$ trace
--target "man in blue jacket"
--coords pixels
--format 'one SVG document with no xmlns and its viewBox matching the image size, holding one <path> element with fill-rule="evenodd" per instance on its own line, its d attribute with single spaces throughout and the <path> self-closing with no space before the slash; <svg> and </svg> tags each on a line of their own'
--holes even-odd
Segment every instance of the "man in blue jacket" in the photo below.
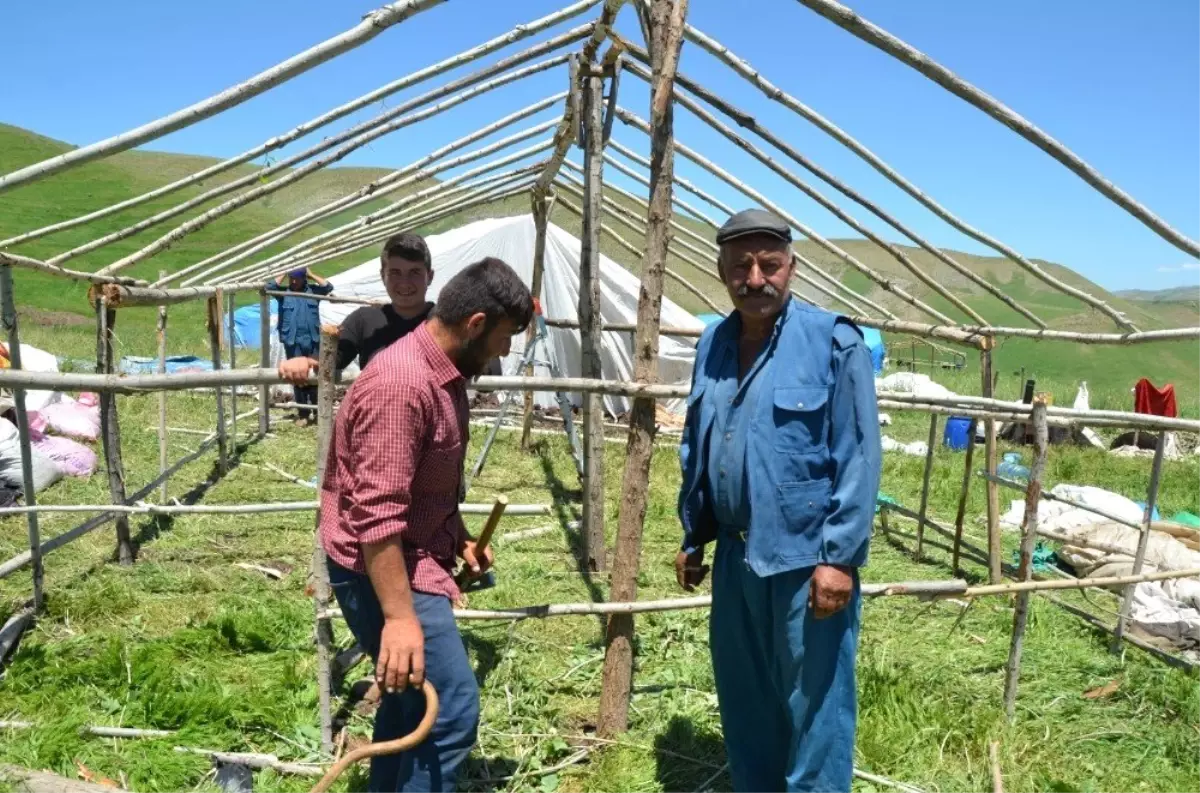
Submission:
<svg viewBox="0 0 1200 793">
<path fill-rule="evenodd" d="M 718 233 L 718 267 L 736 311 L 705 330 L 698 344 L 681 453 L 683 479 L 678 508 L 685 538 L 675 564 L 680 585 L 690 592 L 705 576 L 704 545 L 715 540 L 710 642 L 727 756 L 735 791 L 850 791 L 856 720 L 855 662 L 860 611 L 859 568 L 866 560 L 880 475 L 881 454 L 871 357 L 858 328 L 848 319 L 792 299 L 788 286 L 794 268 L 789 225 L 771 213 L 755 209 L 734 214 Z"/>
<path fill-rule="evenodd" d="M 318 353 L 320 338 L 320 301 L 308 298 L 276 296 L 277 306 L 277 333 L 288 360 L 302 356 L 315 358 Z M 333 286 L 324 279 L 304 268 L 288 272 L 287 292 L 327 295 L 333 291 Z M 317 387 L 294 385 L 295 402 L 301 405 L 317 405 Z M 314 408 L 298 408 L 295 423 L 305 422 L 310 423 L 315 419 Z M 276 278 L 266 285 L 267 291 L 285 291 Z"/>
</svg>

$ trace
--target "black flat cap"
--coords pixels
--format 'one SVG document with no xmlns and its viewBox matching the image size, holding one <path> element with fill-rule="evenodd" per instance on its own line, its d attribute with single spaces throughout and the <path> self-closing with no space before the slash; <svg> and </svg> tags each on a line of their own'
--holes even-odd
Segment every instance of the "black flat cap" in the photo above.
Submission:
<svg viewBox="0 0 1200 793">
<path fill-rule="evenodd" d="M 718 231 L 716 237 L 717 244 L 721 244 L 735 238 L 758 233 L 770 235 L 787 242 L 792 242 L 790 226 L 782 219 L 770 212 L 759 209 L 747 209 L 732 215 Z"/>
</svg>

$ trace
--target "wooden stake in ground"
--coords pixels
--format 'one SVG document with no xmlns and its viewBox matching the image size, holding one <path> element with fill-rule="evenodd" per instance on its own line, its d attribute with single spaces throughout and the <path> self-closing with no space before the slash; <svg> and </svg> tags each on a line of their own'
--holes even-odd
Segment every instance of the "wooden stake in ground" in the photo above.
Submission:
<svg viewBox="0 0 1200 793">
<path fill-rule="evenodd" d="M 160 476 L 168 469 L 167 418 L 167 392 L 160 392 L 158 396 L 159 418 L 158 432 L 159 450 Z M 157 370 L 159 374 L 166 374 L 167 345 L 166 336 L 168 314 L 167 305 L 159 305 L 156 329 L 158 346 L 158 363 Z M 168 496 L 168 482 L 165 478 L 161 484 L 160 501 L 166 503 Z M 159 274 L 160 279 L 166 278 L 166 271 L 160 269 Z"/>
<path fill-rule="evenodd" d="M 209 335 L 211 356 L 214 371 L 221 371 L 221 332 L 222 328 L 221 315 L 222 298 L 219 292 L 207 300 L 207 327 Z M 224 396 L 221 388 L 217 386 L 214 390 L 216 401 L 218 449 L 218 470 L 221 475 L 227 472 L 228 462 Z"/>
<path fill-rule="evenodd" d="M 1035 434 L 1035 456 L 1030 473 L 1026 492 L 1018 574 L 1018 580 L 1023 582 L 1032 580 L 1033 552 L 1037 533 L 1038 515 L 1042 478 L 1045 468 L 1048 450 L 1048 425 L 1046 419 L 1046 400 L 1042 397 L 1036 397 L 1033 403 L 1032 418 Z M 1013 629 L 1009 655 L 1006 667 L 1004 699 L 1007 718 L 1011 721 L 1015 714 L 1015 706 L 1024 634 L 1027 627 L 1029 604 L 1032 593 L 1026 591 L 1017 593 L 1014 615 Z"/>
<path fill-rule="evenodd" d="M 269 371 L 271 360 L 270 307 L 271 299 L 264 288 L 260 294 L 260 368 Z M 264 437 L 268 434 L 270 427 L 270 386 L 262 384 L 259 388 L 259 437 Z"/>
<path fill-rule="evenodd" d="M 917 528 L 917 537 L 915 553 L 916 562 L 921 562 L 929 492 L 930 481 L 932 470 L 938 423 L 938 415 L 935 413 L 930 415 L 930 424 L 925 462 Z"/>
<path fill-rule="evenodd" d="M 111 504 L 126 504 L 126 498 L 119 421 L 115 393 L 104 393 L 99 394 L 102 439 L 105 462 L 108 473 Z M 109 308 L 105 300 L 101 298 L 96 301 L 97 321 L 97 370 L 99 374 L 111 375 L 114 370 L 113 327 L 116 321 L 117 312 Z M 124 566 L 133 564 L 133 553 L 127 516 L 118 516 L 115 521 L 119 564 Z"/>
<path fill-rule="evenodd" d="M 235 308 L 235 297 L 232 293 L 227 298 L 227 322 L 227 339 L 229 359 L 229 367 L 231 371 L 236 371 L 236 340 L 234 312 Z M 230 434 L 233 440 L 233 452 L 237 454 L 237 419 L 238 415 L 237 408 L 237 386 L 231 386 L 230 391 Z"/>
<path fill-rule="evenodd" d="M 6 331 L 10 367 L 17 369 L 22 368 L 18 323 L 11 269 L 10 265 L 0 265 L 0 319 Z M 24 502 L 26 506 L 36 506 L 36 501 L 32 464 L 31 438 L 24 389 L 14 389 L 13 394 L 19 439 Z M 41 610 L 43 597 L 43 573 L 39 524 L 36 513 L 30 512 L 26 516 L 32 573 L 33 610 L 35 614 Z"/>
<path fill-rule="evenodd" d="M 551 204 L 543 193 L 533 192 L 531 196 L 531 210 L 535 227 L 535 236 L 531 286 L 531 292 L 535 300 L 540 303 L 544 270 L 546 232 Z M 522 431 L 520 446 L 523 451 L 527 450 L 531 434 L 533 418 L 533 392 L 526 391 L 524 395 L 524 407 Z M 526 336 L 526 345 L 532 344 L 537 332 L 536 325 L 532 322 Z M 523 373 L 527 376 L 534 376 L 534 367 L 532 361 Z"/>
<path fill-rule="evenodd" d="M 960 554 L 965 514 L 972 476 L 972 466 L 977 424 L 977 419 L 972 418 L 968 430 L 968 438 L 964 464 L 964 476 L 955 521 L 955 534 L 953 543 L 952 564 L 952 572 L 957 576 L 959 569 Z"/>
<path fill-rule="evenodd" d="M 674 144 L 672 86 L 677 67 L 688 0 L 653 0 L 650 16 L 652 71 L 654 80 L 651 101 L 651 181 L 646 240 L 638 308 L 638 326 L 634 341 L 635 379 L 646 382 L 657 382 L 658 347 L 664 274 L 671 231 Z M 633 601 L 636 597 L 640 549 L 648 497 L 648 485 L 655 426 L 655 404 L 651 399 L 635 399 L 632 406 L 611 591 L 612 601 Z M 634 621 L 631 614 L 614 614 L 608 620 L 598 730 L 600 737 L 610 737 L 627 730 L 632 674 Z"/>
<path fill-rule="evenodd" d="M 989 583 L 998 585 L 1002 579 L 1002 568 L 999 517 L 999 486 L 989 478 L 986 486 L 987 502 L 987 526 L 989 573 Z M 992 369 L 992 355 L 993 339 L 985 337 L 980 340 L 981 345 L 980 358 L 982 397 L 990 399 L 994 397 L 994 383 Z M 985 418 L 985 457 L 986 469 L 989 477 L 994 477 L 997 469 L 997 439 L 995 418 Z"/>
<path fill-rule="evenodd" d="M 1165 445 L 1166 432 L 1160 432 L 1157 440 L 1149 485 L 1143 522 L 1131 572 L 1135 576 L 1141 573 L 1151 532 L 1152 520 L 1157 500 Z M 1122 640 L 1132 604 L 1132 600 L 1136 584 L 1129 584 L 1123 594 L 1121 606 L 1111 648 L 1114 653 L 1120 652 Z"/>
<path fill-rule="evenodd" d="M 599 245 L 602 181 L 602 116 L 603 112 L 602 77 L 591 64 L 581 64 L 585 178 L 581 240 L 580 281 L 578 310 L 581 328 L 581 373 L 584 377 L 601 378 L 601 309 Z M 584 394 L 582 411 L 584 475 L 583 480 L 583 510 L 584 565 L 593 573 L 606 568 L 604 521 L 604 469 L 603 400 L 599 394 Z"/>
<path fill-rule="evenodd" d="M 318 685 L 322 752 L 331 753 L 333 748 L 331 697 L 331 660 L 334 641 L 331 620 L 328 615 L 331 595 L 325 552 L 321 543 L 319 530 L 321 515 L 318 508 L 315 520 L 314 543 L 310 576 L 310 584 L 314 598 Z M 317 481 L 320 488 L 326 472 L 326 460 L 334 419 L 335 375 L 338 334 L 322 328 L 319 352 L 317 419 Z"/>
</svg>

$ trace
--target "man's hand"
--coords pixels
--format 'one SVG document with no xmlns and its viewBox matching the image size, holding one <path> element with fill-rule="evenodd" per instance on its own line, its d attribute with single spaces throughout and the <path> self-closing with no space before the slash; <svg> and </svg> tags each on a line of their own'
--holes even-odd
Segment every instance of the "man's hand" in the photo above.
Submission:
<svg viewBox="0 0 1200 793">
<path fill-rule="evenodd" d="M 278 370 L 280 376 L 294 385 L 302 385 L 306 384 L 311 372 L 318 369 L 318 361 L 312 358 L 303 356 L 286 360 L 280 363 Z"/>
<path fill-rule="evenodd" d="M 491 567 L 494 561 L 493 548 L 489 545 L 484 548 L 482 554 L 477 553 L 477 544 L 475 540 L 468 539 L 463 542 L 459 555 L 463 558 L 468 577 L 472 579 L 477 579 L 487 572 Z"/>
<path fill-rule="evenodd" d="M 419 687 L 423 684 L 425 676 L 424 640 L 420 623 L 414 613 L 407 616 L 385 620 L 380 642 L 380 649 L 375 672 L 376 681 L 380 688 L 387 693 L 402 691 L 409 685 Z"/>
<path fill-rule="evenodd" d="M 710 568 L 704 564 L 704 552 L 702 548 L 689 554 L 684 551 L 678 553 L 675 563 L 678 585 L 686 591 L 690 592 L 703 581 Z"/>
<path fill-rule="evenodd" d="M 816 619 L 823 619 L 835 614 L 846 606 L 853 591 L 853 579 L 851 568 L 838 565 L 818 565 L 814 570 L 810 584 L 809 607 Z"/>
</svg>

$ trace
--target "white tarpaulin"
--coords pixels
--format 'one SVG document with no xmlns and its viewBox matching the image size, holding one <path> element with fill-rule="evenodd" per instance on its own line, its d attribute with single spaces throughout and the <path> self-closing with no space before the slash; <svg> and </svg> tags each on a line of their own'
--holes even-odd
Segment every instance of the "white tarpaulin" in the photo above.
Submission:
<svg viewBox="0 0 1200 793">
<path fill-rule="evenodd" d="M 480 220 L 444 233 L 427 237 L 435 274 L 427 298 L 434 301 L 447 281 L 467 266 L 486 257 L 497 257 L 511 266 L 527 285 L 531 284 L 535 233 L 533 218 L 527 215 Z M 578 320 L 580 240 L 551 222 L 547 227 L 541 307 L 546 318 Z M 636 324 L 639 279 L 614 261 L 600 255 L 601 317 L 604 323 Z M 365 263 L 329 278 L 337 296 L 387 300 L 377 256 Z M 659 379 L 665 384 L 689 384 L 694 360 L 695 339 L 660 336 Z M 632 334 L 606 331 L 602 337 L 602 377 L 607 380 L 633 381 Z M 548 350 L 564 377 L 581 377 L 581 355 L 579 330 L 548 328 Z M 662 325 L 700 330 L 705 326 L 699 319 L 664 297 L 661 309 Z M 322 302 L 321 322 L 337 324 L 359 307 L 352 304 Z M 511 353 L 502 360 L 503 374 L 516 375 L 526 345 L 524 333 L 513 338 Z M 606 410 L 615 415 L 627 411 L 631 401 L 622 397 L 604 397 Z M 558 407 L 552 393 L 538 393 L 534 401 L 543 408 Z M 672 400 L 664 405 L 675 414 L 683 411 L 683 400 Z M 545 364 L 534 367 L 537 376 L 552 375 Z M 580 394 L 570 394 L 573 404 L 580 405 Z M 545 354 L 539 351 L 539 359 L 545 360 Z"/>
</svg>

